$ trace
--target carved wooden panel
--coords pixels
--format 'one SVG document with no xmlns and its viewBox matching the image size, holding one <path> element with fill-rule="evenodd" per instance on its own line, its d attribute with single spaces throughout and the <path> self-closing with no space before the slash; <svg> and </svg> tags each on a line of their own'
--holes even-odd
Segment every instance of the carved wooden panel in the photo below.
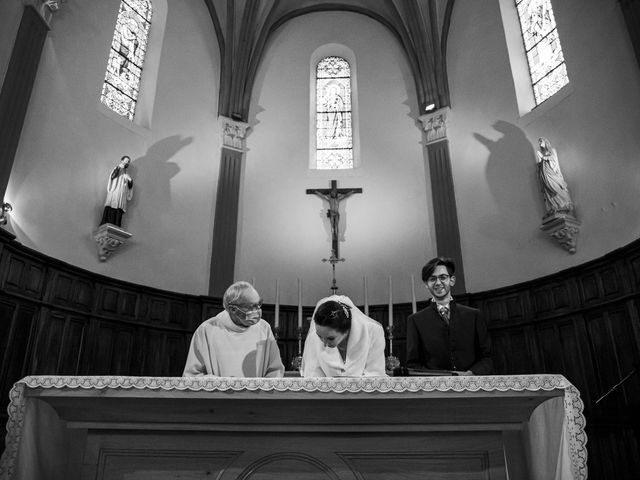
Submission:
<svg viewBox="0 0 640 480">
<path fill-rule="evenodd" d="M 592 368 L 588 346 L 588 340 L 584 334 L 584 330 L 578 326 L 583 322 L 580 318 L 571 317 L 558 322 L 557 326 L 559 339 L 562 346 L 558 354 L 562 356 L 563 362 L 564 373 L 581 392 L 583 401 L 588 404 L 591 400 L 592 391 L 587 385 L 589 375 L 587 374 Z"/>
<path fill-rule="evenodd" d="M 544 359 L 544 372 L 561 372 L 565 371 L 563 359 L 561 354 L 562 348 L 556 323 L 546 323 L 539 326 L 536 330 L 538 344 L 542 351 L 542 356 Z"/>
<path fill-rule="evenodd" d="M 99 457 L 97 463 L 97 474 L 91 477 L 102 480 L 119 479 L 125 478 L 130 480 L 173 479 L 183 478 L 188 479 L 213 479 L 220 478 L 231 461 L 237 456 L 240 452 L 218 452 L 200 451 L 188 452 L 176 450 L 162 450 L 158 449 L 140 450 L 109 448 L 99 449 Z"/>
<path fill-rule="evenodd" d="M 191 337 L 190 335 L 167 333 L 166 335 L 165 350 L 165 362 L 163 366 L 163 376 L 181 376 L 184 369 Z"/>
<path fill-rule="evenodd" d="M 629 279 L 632 285 L 633 290 L 637 292 L 640 288 L 640 254 L 635 253 L 630 256 L 628 261 L 630 272 Z"/>
<path fill-rule="evenodd" d="M 30 257 L 19 257 L 10 253 L 2 260 L 6 262 L 6 270 L 5 277 L 2 284 L 4 289 L 32 297 L 41 297 L 44 289 L 45 273 L 45 267 L 32 261 Z"/>
<path fill-rule="evenodd" d="M 512 374 L 517 374 L 534 373 L 538 370 L 535 370 L 532 352 L 530 348 L 530 341 L 526 331 L 522 330 L 512 330 L 509 332 L 510 340 L 510 345 L 511 349 L 509 359 L 507 360 Z"/>
<path fill-rule="evenodd" d="M 430 478 L 446 480 L 462 479 L 467 480 L 487 480 L 491 478 L 503 478 L 498 472 L 492 476 L 490 470 L 489 451 L 430 452 L 408 453 L 399 451 L 397 452 L 359 453 L 344 454 L 340 455 L 350 467 L 357 479 L 364 480 L 385 480 L 391 478 L 396 478 L 421 480 L 425 478 Z"/>
<path fill-rule="evenodd" d="M 178 429 L 162 432 L 151 430 L 132 435 L 124 430 L 118 432 L 99 428 L 88 432 L 82 466 L 85 477 L 104 480 L 119 479 L 139 480 L 184 478 L 195 479 L 216 478 L 222 480 L 273 480 L 277 479 L 376 480 L 398 479 L 413 480 L 435 479 L 442 480 L 506 480 L 505 456 L 510 457 L 512 473 L 520 472 L 518 461 L 523 462 L 524 458 L 513 454 L 503 440 L 501 432 L 470 432 L 458 433 L 446 431 L 415 432 L 379 431 L 369 433 L 339 432 L 321 428 L 315 433 L 312 426 L 302 432 L 276 431 L 256 425 L 242 431 L 206 431 L 200 432 Z"/>
<path fill-rule="evenodd" d="M 0 370 L 0 405 L 4 405 L 8 399 L 8 394 L 12 384 L 26 375 L 26 360 L 29 350 L 29 342 L 36 312 L 35 307 L 7 302 L 0 302 L 0 359 L 1 363 Z M 6 413 L 3 408 L 2 413 Z"/>
<path fill-rule="evenodd" d="M 48 374 L 73 375 L 78 374 L 78 364 L 84 337 L 85 320 L 79 317 L 43 310 L 38 321 L 32 360 L 29 370 L 30 374 Z"/>
<path fill-rule="evenodd" d="M 571 306 L 571 298 L 569 289 L 571 285 L 567 278 L 563 283 L 555 282 L 550 282 L 546 284 L 536 285 L 532 290 L 532 306 L 534 315 L 542 315 L 556 313 L 564 311 L 568 311 Z"/>
<path fill-rule="evenodd" d="M 76 309 L 88 312 L 92 309 L 94 296 L 92 281 L 82 277 L 64 272 L 54 272 L 49 282 L 50 296 L 51 303 L 58 305 L 76 308 Z"/>
<path fill-rule="evenodd" d="M 105 287 L 99 292 L 101 296 L 99 304 L 99 308 L 98 312 L 103 313 L 108 313 L 117 314 L 120 296 L 119 290 L 109 287 Z"/>
<path fill-rule="evenodd" d="M 130 326 L 107 321 L 101 321 L 97 323 L 96 330 L 94 334 L 94 353 L 92 361 L 92 366 L 90 374 L 99 375 L 126 375 L 131 374 L 131 368 L 134 346 L 134 328 Z"/>
</svg>

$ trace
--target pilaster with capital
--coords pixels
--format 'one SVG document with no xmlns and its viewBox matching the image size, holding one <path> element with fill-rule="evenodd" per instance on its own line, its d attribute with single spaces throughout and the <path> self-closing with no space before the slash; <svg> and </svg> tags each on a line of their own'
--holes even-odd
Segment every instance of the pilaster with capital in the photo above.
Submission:
<svg viewBox="0 0 640 480">
<path fill-rule="evenodd" d="M 22 3 L 26 6 L 32 6 L 38 13 L 49 27 L 54 14 L 60 10 L 62 6 L 68 0 L 22 0 Z"/>
<path fill-rule="evenodd" d="M 443 140 L 447 139 L 447 126 L 450 109 L 448 106 L 421 116 L 419 118 L 426 136 L 425 140 L 427 145 Z"/>
<path fill-rule="evenodd" d="M 222 134 L 223 147 L 232 149 L 237 151 L 244 152 L 246 151 L 246 139 L 247 133 L 250 127 L 248 123 L 242 122 L 225 117 L 220 117 Z"/>
<path fill-rule="evenodd" d="M 454 294 L 460 294 L 466 292 L 458 219 L 452 170 L 447 135 L 447 127 L 450 116 L 450 107 L 445 107 L 418 117 L 424 132 L 424 140 L 431 184 L 432 207 L 434 214 L 434 223 L 438 256 L 450 257 L 456 262 L 456 283 L 454 287 Z"/>
</svg>

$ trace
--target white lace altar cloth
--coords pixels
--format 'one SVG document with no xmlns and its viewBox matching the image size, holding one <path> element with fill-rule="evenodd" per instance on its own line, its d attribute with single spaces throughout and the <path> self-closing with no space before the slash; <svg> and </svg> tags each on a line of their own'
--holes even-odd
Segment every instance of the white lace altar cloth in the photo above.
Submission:
<svg viewBox="0 0 640 480">
<path fill-rule="evenodd" d="M 514 392 L 563 390 L 564 394 L 562 398 L 564 407 L 563 433 L 560 442 L 562 450 L 559 456 L 555 479 L 583 480 L 587 478 L 587 456 L 585 426 L 582 401 L 578 390 L 562 375 L 516 375 L 510 376 L 397 377 L 325 378 L 237 378 L 204 376 L 200 377 L 138 377 L 116 376 L 29 376 L 15 383 L 10 393 L 9 416 L 6 428 L 5 450 L 0 461 L 0 480 L 11 479 L 18 459 L 25 421 L 25 407 L 28 400 L 24 394 L 25 389 L 133 389 L 225 392 L 232 391 L 324 392 L 328 393 L 407 392 L 476 392 L 481 391 Z"/>
</svg>

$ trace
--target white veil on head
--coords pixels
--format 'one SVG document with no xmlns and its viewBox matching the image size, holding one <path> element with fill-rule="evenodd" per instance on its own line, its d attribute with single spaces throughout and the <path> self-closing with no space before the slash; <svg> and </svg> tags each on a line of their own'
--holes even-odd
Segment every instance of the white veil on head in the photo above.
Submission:
<svg viewBox="0 0 640 480">
<path fill-rule="evenodd" d="M 351 325 L 347 347 L 346 358 L 342 357 L 337 348 L 326 347 L 315 331 L 315 322 L 312 318 L 310 329 L 306 337 L 301 373 L 305 377 L 344 376 L 386 376 L 384 351 L 385 347 L 384 330 L 378 322 L 364 314 L 353 302 L 349 297 L 342 295 L 332 295 L 319 300 L 313 314 L 314 319 L 320 306 L 329 301 L 339 302 L 343 309 L 351 311 Z"/>
<path fill-rule="evenodd" d="M 374 320 L 364 314 L 354 303 L 348 296 L 342 295 L 330 295 L 332 296 L 325 297 L 319 300 L 314 310 L 312 318 L 312 323 L 317 311 L 320 306 L 325 303 L 329 301 L 334 301 L 346 305 L 351 311 L 351 316 L 352 320 L 357 317 L 362 320 L 366 319 L 369 320 Z"/>
</svg>

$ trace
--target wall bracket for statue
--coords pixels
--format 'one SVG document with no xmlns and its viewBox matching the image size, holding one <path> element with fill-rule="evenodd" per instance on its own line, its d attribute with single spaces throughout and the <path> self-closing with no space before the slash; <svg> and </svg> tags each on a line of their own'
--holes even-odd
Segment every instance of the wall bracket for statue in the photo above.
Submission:
<svg viewBox="0 0 640 480">
<path fill-rule="evenodd" d="M 542 225 L 539 227 L 552 237 L 571 254 L 575 253 L 577 249 L 577 238 L 581 224 L 572 213 L 563 213 L 557 212 L 544 216 Z"/>
<path fill-rule="evenodd" d="M 122 246 L 126 244 L 127 240 L 132 236 L 132 234 L 110 223 L 105 223 L 100 226 L 94 235 L 94 238 L 98 247 L 98 256 L 101 261 L 106 261 L 110 256 L 113 253 Z"/>
</svg>

